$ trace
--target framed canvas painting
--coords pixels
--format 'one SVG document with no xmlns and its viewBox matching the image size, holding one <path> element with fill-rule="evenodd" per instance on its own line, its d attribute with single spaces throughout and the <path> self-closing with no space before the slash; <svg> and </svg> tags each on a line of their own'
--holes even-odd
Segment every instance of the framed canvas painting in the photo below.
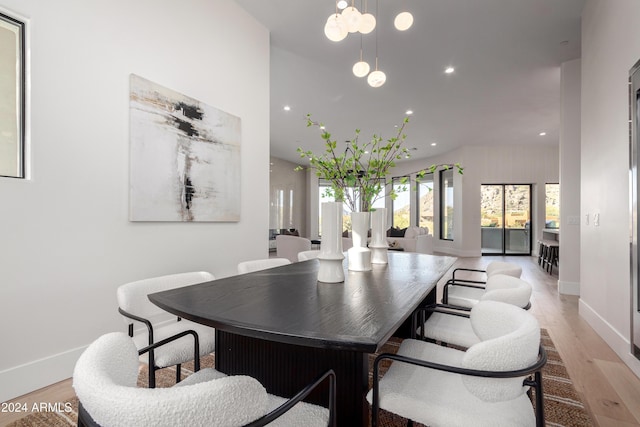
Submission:
<svg viewBox="0 0 640 427">
<path fill-rule="evenodd" d="M 240 221 L 240 168 L 241 120 L 237 117 L 133 74 L 130 77 L 130 221 L 212 221 L 221 222 Z"/>
</svg>

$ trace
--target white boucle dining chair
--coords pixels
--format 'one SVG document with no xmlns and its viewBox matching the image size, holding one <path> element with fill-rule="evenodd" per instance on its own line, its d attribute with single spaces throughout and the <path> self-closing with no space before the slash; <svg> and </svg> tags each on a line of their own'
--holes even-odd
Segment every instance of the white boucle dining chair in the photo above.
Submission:
<svg viewBox="0 0 640 427">
<path fill-rule="evenodd" d="M 304 261 L 317 258 L 321 251 L 319 250 L 308 250 L 310 251 L 305 251 L 298 253 L 298 260 L 300 261 Z"/>
<path fill-rule="evenodd" d="M 286 258 L 292 262 L 298 262 L 298 253 L 304 251 L 311 250 L 311 240 L 303 237 L 287 235 L 276 235 L 276 253 L 278 258 Z"/>
<path fill-rule="evenodd" d="M 526 281 L 509 276 L 496 275 L 488 278 L 487 288 L 482 290 L 478 300 L 473 299 L 477 296 L 469 297 L 449 298 L 449 305 L 436 305 L 425 307 L 424 311 L 430 312 L 430 316 L 420 325 L 416 331 L 420 339 L 428 339 L 462 347 L 469 347 L 481 341 L 474 331 L 471 324 L 468 313 L 460 313 L 459 305 L 473 307 L 481 301 L 498 301 L 524 308 L 528 307 L 533 287 Z M 476 289 L 471 288 L 474 292 Z"/>
<path fill-rule="evenodd" d="M 286 265 L 292 263 L 286 258 L 265 258 L 267 259 L 262 259 L 245 261 L 238 263 L 237 268 L 238 274 L 243 274 L 267 269 L 279 266 Z"/>
<path fill-rule="evenodd" d="M 459 283 L 452 286 L 444 286 L 443 293 L 442 304 L 449 305 L 469 309 L 480 301 L 485 300 L 501 301 L 507 303 L 515 305 L 522 308 L 529 308 L 532 291 L 531 284 L 519 278 L 502 274 L 496 274 L 489 277 L 484 287 L 479 287 L 474 284 L 464 283 Z"/>
<path fill-rule="evenodd" d="M 333 371 L 328 371 L 290 400 L 268 394 L 258 381 L 248 376 L 228 376 L 212 368 L 202 369 L 171 388 L 140 388 L 136 387 L 139 365 L 138 358 L 139 352 L 130 337 L 123 333 L 109 333 L 100 337 L 85 350 L 77 362 L 73 374 L 73 386 L 79 401 L 78 426 L 143 427 L 194 427 L 263 426 L 273 421 L 269 426 L 295 426 L 322 427 L 335 425 L 335 376 Z M 329 409 L 299 401 L 329 377 Z M 163 343 L 157 343 L 153 346 L 162 347 Z"/>
<path fill-rule="evenodd" d="M 373 387 L 366 397 L 372 406 L 372 427 L 377 427 L 379 408 L 430 426 L 544 426 L 541 368 L 546 364 L 546 353 L 540 343 L 540 328 L 537 319 L 526 311 L 513 305 L 492 301 L 482 301 L 473 307 L 470 314 L 470 322 L 480 341 L 464 351 L 414 339 L 405 339 L 396 354 L 381 354 L 374 361 Z M 394 361 L 383 377 L 379 379 L 380 363 L 390 360 Z M 535 412 L 527 392 L 531 386 L 535 392 Z"/>
<path fill-rule="evenodd" d="M 522 267 L 517 264 L 503 261 L 491 261 L 485 268 L 485 270 L 460 267 L 453 270 L 452 278 L 446 282 L 450 285 L 458 283 L 468 283 L 475 284 L 479 286 L 486 284 L 487 279 L 493 275 L 502 274 L 518 278 L 520 278 L 522 273 Z"/>
<path fill-rule="evenodd" d="M 513 277 L 520 278 L 522 273 L 522 267 L 516 264 L 507 262 L 497 261 L 493 261 L 488 264 L 485 271 L 488 278 L 496 274 L 501 274 L 508 275 Z"/>
<path fill-rule="evenodd" d="M 136 347 L 140 349 L 166 338 L 181 334 L 189 335 L 160 348 L 151 350 L 148 355 L 143 356 L 149 364 L 149 388 L 155 387 L 155 370 L 162 368 L 176 365 L 176 382 L 180 381 L 182 363 L 194 360 L 196 370 L 199 369 L 199 358 L 194 355 L 203 356 L 213 352 L 215 347 L 215 329 L 199 324 L 175 317 L 149 301 L 148 295 L 153 293 L 214 280 L 214 276 L 207 272 L 187 272 L 145 279 L 128 283 L 117 288 L 117 299 L 120 311 L 128 325 L 129 336 L 133 337 Z M 142 322 L 146 327 L 139 330 L 134 329 L 135 322 Z"/>
</svg>

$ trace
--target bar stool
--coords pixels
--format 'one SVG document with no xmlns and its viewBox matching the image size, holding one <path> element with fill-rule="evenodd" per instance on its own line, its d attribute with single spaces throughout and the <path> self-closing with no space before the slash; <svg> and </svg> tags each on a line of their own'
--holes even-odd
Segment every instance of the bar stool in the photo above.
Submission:
<svg viewBox="0 0 640 427">
<path fill-rule="evenodd" d="M 554 265 L 558 266 L 559 252 L 559 246 L 556 242 L 555 244 L 551 244 L 547 245 L 546 266 L 548 272 L 552 275 L 552 270 Z"/>
<path fill-rule="evenodd" d="M 547 247 L 544 240 L 538 240 L 539 249 L 538 252 L 538 265 L 543 266 L 544 261 L 546 253 Z"/>
</svg>

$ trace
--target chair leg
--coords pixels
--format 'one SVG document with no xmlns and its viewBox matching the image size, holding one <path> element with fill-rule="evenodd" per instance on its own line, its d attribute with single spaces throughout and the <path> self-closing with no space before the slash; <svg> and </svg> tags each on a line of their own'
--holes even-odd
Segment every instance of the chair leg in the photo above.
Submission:
<svg viewBox="0 0 640 427">
<path fill-rule="evenodd" d="M 156 370 L 154 350 L 152 348 L 148 353 L 148 388 L 155 388 L 156 384 L 155 379 L 155 370 Z"/>
<path fill-rule="evenodd" d="M 177 364 L 176 367 L 176 384 L 180 382 L 181 380 L 181 364 Z"/>
<path fill-rule="evenodd" d="M 543 263 L 544 244 L 542 241 L 539 241 L 539 246 L 538 253 L 539 251 L 538 258 L 538 263 L 541 267 Z"/>
<path fill-rule="evenodd" d="M 536 388 L 535 392 L 536 404 L 536 423 L 537 427 L 545 427 L 544 408 L 543 387 L 542 378 L 542 374 L 540 370 L 535 373 L 535 378 Z"/>
<path fill-rule="evenodd" d="M 156 369 L 154 365 L 149 365 L 149 373 L 148 384 L 148 388 L 154 388 L 156 387 L 155 376 L 155 371 Z"/>
<path fill-rule="evenodd" d="M 86 410 L 83 406 L 81 402 L 79 402 L 78 407 L 78 414 L 77 427 L 100 427 Z"/>
<path fill-rule="evenodd" d="M 559 249 L 557 246 L 550 246 L 549 249 L 547 264 L 547 270 L 551 275 L 553 270 L 553 266 L 556 265 L 557 267 L 557 260 Z"/>
</svg>

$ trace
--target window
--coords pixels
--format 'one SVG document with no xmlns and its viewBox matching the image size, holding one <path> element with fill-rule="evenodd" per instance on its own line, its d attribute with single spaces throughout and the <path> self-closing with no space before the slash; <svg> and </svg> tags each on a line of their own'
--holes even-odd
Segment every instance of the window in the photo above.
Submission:
<svg viewBox="0 0 640 427">
<path fill-rule="evenodd" d="M 547 183 L 545 186 L 545 228 L 552 229 L 558 229 L 560 224 L 559 220 L 560 216 L 559 210 L 560 194 L 560 186 L 556 183 Z"/>
<path fill-rule="evenodd" d="M 376 200 L 373 202 L 372 207 L 373 209 L 384 208 L 386 207 L 386 188 L 384 184 L 383 184 Z"/>
<path fill-rule="evenodd" d="M 318 228 L 320 236 L 322 233 L 322 226 L 321 209 L 322 203 L 335 201 L 334 196 L 329 194 L 332 187 L 328 181 L 321 180 L 319 184 L 319 202 L 318 206 L 319 212 L 318 214 L 319 224 Z M 343 206 L 343 230 L 351 231 L 351 218 L 350 216 L 351 210 L 345 203 Z M 385 193 L 386 189 L 383 183 L 378 199 L 373 202 L 372 208 L 385 208 Z M 349 189 L 350 192 L 353 193 L 353 189 Z"/>
<path fill-rule="evenodd" d="M 410 184 L 407 177 L 400 177 L 392 179 L 393 190 L 396 195 L 395 200 L 392 200 L 392 210 L 393 214 L 392 221 L 392 226 L 398 228 L 407 228 L 410 224 L 411 213 L 410 200 Z"/>
<path fill-rule="evenodd" d="M 321 237 L 322 233 L 322 203 L 327 202 L 332 202 L 336 200 L 332 195 L 328 194 L 331 189 L 331 185 L 327 182 L 321 180 L 319 184 L 319 192 L 318 215 L 318 222 L 319 220 L 318 229 L 318 233 Z M 345 216 L 343 212 L 343 229 L 345 229 L 344 218 Z"/>
<path fill-rule="evenodd" d="M 2 78 L 2 94 L 0 101 L 1 118 L 0 123 L 0 176 L 16 178 L 25 178 L 25 160 L 26 98 L 26 64 L 25 41 L 25 24 L 17 19 L 0 13 L 0 44 L 3 48 L 0 52 L 0 74 Z"/>
<path fill-rule="evenodd" d="M 432 235 L 434 231 L 434 199 L 433 201 L 434 193 L 434 185 L 433 174 L 426 174 L 421 180 L 417 182 L 417 192 L 416 190 L 417 201 L 416 205 L 417 223 L 419 227 L 427 227 Z"/>
<path fill-rule="evenodd" d="M 453 240 L 454 212 L 453 169 L 440 171 L 440 239 L 445 240 Z"/>
</svg>

